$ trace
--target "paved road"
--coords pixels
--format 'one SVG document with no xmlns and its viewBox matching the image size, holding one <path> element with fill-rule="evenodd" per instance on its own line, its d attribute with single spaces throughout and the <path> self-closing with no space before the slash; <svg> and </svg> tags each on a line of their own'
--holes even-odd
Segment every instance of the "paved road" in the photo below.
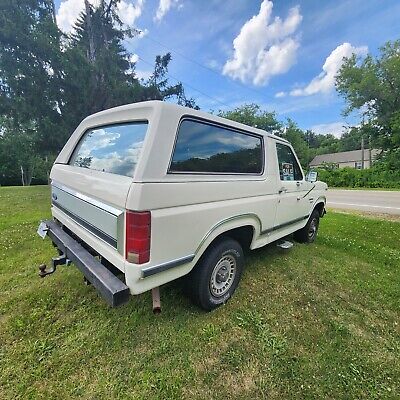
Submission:
<svg viewBox="0 0 400 400">
<path fill-rule="evenodd" d="M 351 190 L 328 189 L 327 206 L 332 208 L 352 210 L 365 211 L 375 213 L 383 213 L 395 215 L 400 215 L 400 191 Z"/>
</svg>

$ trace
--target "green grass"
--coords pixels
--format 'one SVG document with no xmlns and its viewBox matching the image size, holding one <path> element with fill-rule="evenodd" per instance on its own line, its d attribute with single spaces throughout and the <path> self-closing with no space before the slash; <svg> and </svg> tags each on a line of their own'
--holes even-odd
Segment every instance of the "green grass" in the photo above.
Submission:
<svg viewBox="0 0 400 400">
<path fill-rule="evenodd" d="M 84 286 L 82 276 L 74 267 L 60 267 L 58 272 L 42 281 L 37 275 L 37 266 L 55 254 L 49 240 L 42 241 L 35 233 L 39 220 L 49 216 L 49 190 L 45 187 L 0 188 L 0 398 L 91 399 L 277 399 L 300 398 L 313 399 L 400 398 L 400 223 L 330 212 L 322 221 L 318 239 L 314 245 L 297 245 L 287 254 L 272 246 L 251 253 L 238 291 L 227 305 L 211 313 L 204 313 L 192 305 L 182 294 L 178 283 L 172 283 L 161 288 L 163 311 L 158 317 L 151 314 L 151 298 L 149 293 L 133 298 L 126 306 L 110 310 L 91 287 Z"/>
</svg>

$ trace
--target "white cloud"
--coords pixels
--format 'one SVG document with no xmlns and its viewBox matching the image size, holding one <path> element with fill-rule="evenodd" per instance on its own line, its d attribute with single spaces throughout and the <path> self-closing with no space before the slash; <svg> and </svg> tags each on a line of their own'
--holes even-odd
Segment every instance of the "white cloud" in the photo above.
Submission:
<svg viewBox="0 0 400 400">
<path fill-rule="evenodd" d="M 134 73 L 137 78 L 139 79 L 148 80 L 153 73 L 155 71 L 149 70 L 145 70 L 137 69 L 137 66 L 140 61 L 140 59 L 139 55 L 134 53 L 130 55 L 128 61 L 133 64 L 135 64 L 136 65 L 132 68 L 128 68 L 128 73 Z"/>
<path fill-rule="evenodd" d="M 344 61 L 344 58 L 347 58 L 354 54 L 358 56 L 365 56 L 369 50 L 366 46 L 356 47 L 353 46 L 349 43 L 345 42 L 334 49 L 326 59 L 320 74 L 311 80 L 311 82 L 303 88 L 294 89 L 289 93 L 293 96 L 306 96 L 321 93 L 328 93 L 334 89 L 335 85 L 335 78 Z"/>
<path fill-rule="evenodd" d="M 154 20 L 157 21 L 161 21 L 166 14 L 171 8 L 176 7 L 179 9 L 181 9 L 183 5 L 182 4 L 181 5 L 179 0 L 160 0 L 159 3 Z"/>
<path fill-rule="evenodd" d="M 63 32 L 70 32 L 75 22 L 79 15 L 84 9 L 84 0 L 65 0 L 61 2 L 56 15 L 57 24 Z M 99 0 L 89 0 L 89 2 L 95 6 L 99 4 Z"/>
<path fill-rule="evenodd" d="M 219 62 L 218 61 L 214 59 L 209 59 L 211 60 L 206 61 L 206 66 L 209 68 L 216 70 L 220 70 L 221 66 Z"/>
<path fill-rule="evenodd" d="M 119 17 L 123 23 L 131 27 L 140 16 L 141 16 L 144 5 L 145 0 L 136 0 L 134 4 L 133 4 L 124 0 L 118 3 L 117 8 Z"/>
<path fill-rule="evenodd" d="M 85 9 L 84 0 L 63 0 L 61 2 L 56 15 L 57 24 L 62 31 L 68 33 L 71 31 L 79 15 Z M 145 0 L 137 0 L 133 3 L 128 0 L 123 0 L 117 5 L 118 15 L 122 22 L 127 25 L 133 25 L 137 18 L 141 15 Z M 100 3 L 100 0 L 89 0 L 89 3 L 97 7 Z"/>
<path fill-rule="evenodd" d="M 281 92 L 277 92 L 275 95 L 275 98 L 281 98 L 285 97 L 287 93 L 283 91 L 279 91 Z"/>
<path fill-rule="evenodd" d="M 132 63 L 137 63 L 139 59 L 139 56 L 136 54 L 131 54 L 129 58 L 129 62 Z"/>
<path fill-rule="evenodd" d="M 104 170 L 108 171 L 112 173 L 123 175 L 132 176 L 140 155 L 141 149 L 143 146 L 143 141 L 133 144 L 121 154 L 121 152 L 112 152 L 100 158 L 92 157 L 91 164 L 91 168 L 98 170 Z"/>
<path fill-rule="evenodd" d="M 87 136 L 87 139 L 83 143 L 80 149 L 80 153 L 83 157 L 87 157 L 94 151 L 115 145 L 115 140 L 120 137 L 120 133 L 115 133 L 107 132 L 103 129 L 97 129 L 93 131 L 95 134 L 94 136 L 92 135 Z"/>
<path fill-rule="evenodd" d="M 287 18 L 283 20 L 279 17 L 275 17 L 272 21 L 272 11 L 273 5 L 272 1 L 264 0 L 261 5 L 259 13 L 254 16 L 243 25 L 239 34 L 233 41 L 234 52 L 231 58 L 227 60 L 223 68 L 223 73 L 235 79 L 239 79 L 243 82 L 251 81 L 255 85 L 265 85 L 272 76 L 281 74 L 287 72 L 296 60 L 296 55 L 299 44 L 298 38 L 294 35 L 302 19 L 298 6 L 290 9 Z"/>
<path fill-rule="evenodd" d="M 325 124 L 321 124 L 315 125 L 311 127 L 311 130 L 318 134 L 331 134 L 338 138 L 340 138 L 345 131 L 346 131 L 348 127 L 342 122 L 338 121 L 338 122 L 329 123 Z"/>
</svg>

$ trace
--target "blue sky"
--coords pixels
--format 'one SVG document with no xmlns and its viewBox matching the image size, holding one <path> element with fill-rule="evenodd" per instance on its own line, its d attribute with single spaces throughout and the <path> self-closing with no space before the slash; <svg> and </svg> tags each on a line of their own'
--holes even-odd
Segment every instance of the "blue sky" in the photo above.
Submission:
<svg viewBox="0 0 400 400">
<path fill-rule="evenodd" d="M 170 51 L 173 57 L 169 71 L 171 83 L 178 79 L 183 82 L 188 95 L 193 97 L 203 110 L 231 109 L 241 104 L 255 102 L 269 111 L 276 111 L 280 119 L 292 118 L 304 129 L 312 128 L 319 133 L 331 132 L 339 136 L 343 125 L 355 124 L 359 121 L 357 114 L 344 119 L 341 113 L 345 104 L 334 90 L 333 79 L 344 57 L 354 52 L 361 57 L 368 53 L 377 54 L 379 47 L 389 40 L 400 38 L 399 26 L 400 0 L 345 0 L 327 1 L 303 0 L 299 1 L 235 0 L 122 0 L 120 4 L 120 15 L 124 22 L 145 32 L 142 36 L 127 42 L 127 48 L 138 60 L 136 67 L 139 75 L 145 77 L 149 74 L 156 55 Z M 83 4 L 83 0 L 56 0 L 58 25 L 66 32 Z"/>
</svg>

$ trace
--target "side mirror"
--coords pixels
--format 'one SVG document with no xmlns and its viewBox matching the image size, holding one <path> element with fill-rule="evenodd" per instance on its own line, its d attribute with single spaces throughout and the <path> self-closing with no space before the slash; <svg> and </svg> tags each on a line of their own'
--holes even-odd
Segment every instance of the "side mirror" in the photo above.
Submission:
<svg viewBox="0 0 400 400">
<path fill-rule="evenodd" d="M 318 179 L 318 172 L 316 171 L 309 171 L 307 175 L 306 176 L 306 181 L 312 183 L 316 182 Z"/>
</svg>

